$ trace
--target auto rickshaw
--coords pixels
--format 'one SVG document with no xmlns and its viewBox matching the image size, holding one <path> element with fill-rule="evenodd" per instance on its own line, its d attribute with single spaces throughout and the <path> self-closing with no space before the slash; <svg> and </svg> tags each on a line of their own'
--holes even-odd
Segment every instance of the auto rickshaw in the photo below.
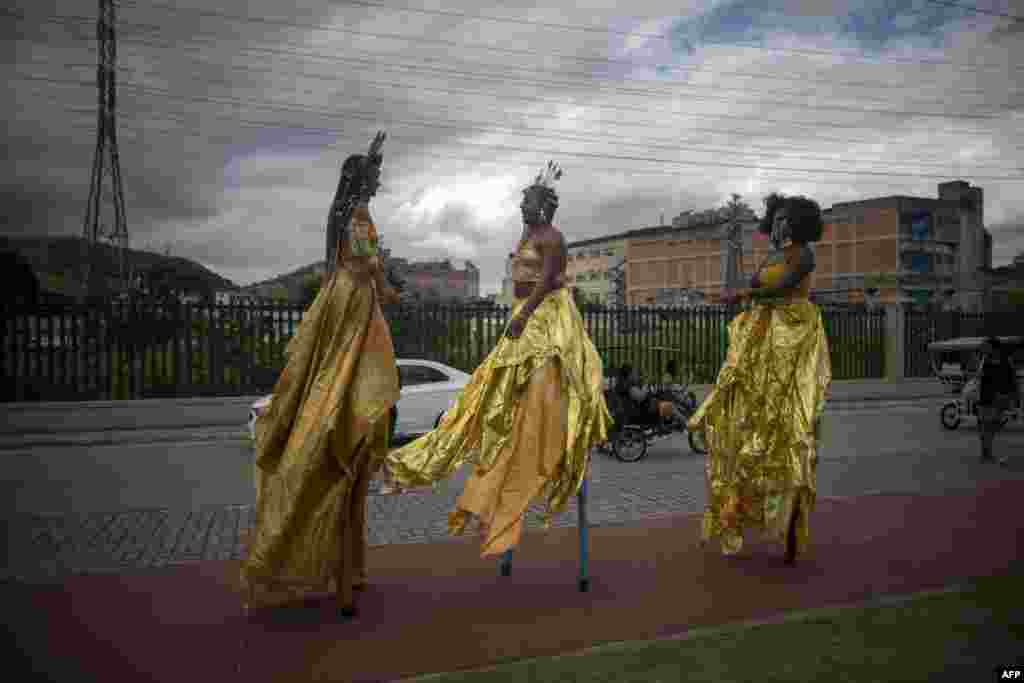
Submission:
<svg viewBox="0 0 1024 683">
<path fill-rule="evenodd" d="M 950 430 L 956 430 L 964 417 L 978 418 L 975 398 L 964 390 L 968 383 L 979 378 L 979 372 L 986 359 L 985 348 L 986 337 L 962 337 L 932 343 L 928 345 L 933 373 L 957 397 L 942 406 L 940 416 L 943 427 Z M 1024 378 L 1024 337 L 1018 336 L 997 337 L 1010 352 L 1013 365 L 1017 373 L 1018 387 Z M 1005 412 L 1003 419 L 1004 426 L 1013 420 L 1024 421 L 1024 406 L 1020 398 Z"/>
</svg>

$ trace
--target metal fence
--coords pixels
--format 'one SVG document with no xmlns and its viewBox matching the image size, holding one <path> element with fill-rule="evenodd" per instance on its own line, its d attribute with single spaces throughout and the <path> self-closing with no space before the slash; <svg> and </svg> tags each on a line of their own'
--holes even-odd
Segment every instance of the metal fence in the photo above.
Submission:
<svg viewBox="0 0 1024 683">
<path fill-rule="evenodd" d="M 30 307 L 4 306 L 0 342 L 5 401 L 86 400 L 248 395 L 270 392 L 284 364 L 285 347 L 301 322 L 302 308 L 292 305 L 172 305 L 114 302 L 101 306 L 54 305 Z M 590 335 L 601 353 L 607 373 L 628 362 L 652 379 L 659 377 L 669 359 L 675 359 L 682 373 L 699 383 L 713 382 L 727 350 L 727 325 L 737 310 L 718 307 L 688 309 L 635 307 L 606 308 L 589 306 L 581 312 Z M 510 308 L 423 304 L 385 307 L 398 357 L 431 359 L 471 373 L 495 345 L 506 327 Z M 838 379 L 884 377 L 884 313 L 852 307 L 825 307 L 823 314 L 830 341 L 834 376 Z"/>
<path fill-rule="evenodd" d="M 1006 336 L 1024 334 L 1024 318 L 1021 313 L 1004 311 L 980 313 L 968 313 L 956 311 L 911 311 L 905 311 L 904 346 L 905 377 L 931 377 L 932 369 L 927 348 L 930 343 L 959 337 Z"/>
</svg>

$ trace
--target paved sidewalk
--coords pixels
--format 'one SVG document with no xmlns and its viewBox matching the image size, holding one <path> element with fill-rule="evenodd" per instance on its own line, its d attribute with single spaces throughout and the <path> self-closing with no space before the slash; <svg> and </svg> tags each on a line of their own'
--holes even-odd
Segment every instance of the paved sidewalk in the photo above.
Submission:
<svg viewBox="0 0 1024 683">
<path fill-rule="evenodd" d="M 144 573 L 73 577 L 57 587 L 33 588 L 13 583 L 0 586 L 5 615 L 17 629 L 18 645 L 36 671 L 58 677 L 160 681 L 202 680 L 289 681 L 335 680 L 376 681 L 484 666 L 504 660 L 576 652 L 600 643 L 663 637 L 707 626 L 772 617 L 789 611 L 860 602 L 881 595 L 942 588 L 973 577 L 1022 571 L 1023 517 L 1006 514 L 1024 494 L 1024 482 L 998 482 L 956 496 L 874 496 L 821 502 L 812 517 L 812 549 L 795 567 L 784 567 L 777 544 L 753 542 L 739 557 L 727 558 L 698 544 L 698 517 L 671 515 L 637 524 L 595 529 L 591 535 L 590 593 L 577 591 L 577 543 L 574 529 L 528 533 L 516 554 L 511 576 L 500 577 L 494 559 L 480 560 L 476 542 L 391 545 L 370 549 L 371 585 L 359 598 L 360 618 L 340 624 L 327 597 L 256 611 L 247 621 L 239 607 L 237 562 L 204 562 Z"/>
</svg>

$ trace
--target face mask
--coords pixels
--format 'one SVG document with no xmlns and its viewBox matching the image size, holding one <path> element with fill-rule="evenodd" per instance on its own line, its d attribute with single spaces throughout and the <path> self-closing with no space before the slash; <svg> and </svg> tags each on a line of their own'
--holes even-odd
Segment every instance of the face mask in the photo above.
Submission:
<svg viewBox="0 0 1024 683">
<path fill-rule="evenodd" d="M 780 248 L 788 245 L 791 240 L 791 230 L 787 220 L 781 224 L 773 225 L 770 239 L 777 248 Z"/>
</svg>

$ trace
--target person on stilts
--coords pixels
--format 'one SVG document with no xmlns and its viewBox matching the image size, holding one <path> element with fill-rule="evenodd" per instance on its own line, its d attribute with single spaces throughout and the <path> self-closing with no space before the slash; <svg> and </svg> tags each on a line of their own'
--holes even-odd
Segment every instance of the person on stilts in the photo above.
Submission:
<svg viewBox="0 0 1024 683">
<path fill-rule="evenodd" d="M 809 300 L 810 280 L 816 261 L 809 245 L 820 240 L 824 229 L 819 205 L 810 199 L 773 194 L 766 199 L 766 213 L 758 229 L 769 235 L 774 251 L 752 276 L 750 287 L 728 295 L 728 302 L 751 301 L 751 307 L 737 315 L 728 326 L 728 354 L 710 394 L 687 424 L 690 430 L 702 432 L 709 449 L 706 467 L 708 497 L 702 524 L 702 541 L 719 540 L 724 554 L 733 555 L 742 549 L 745 528 L 759 528 L 783 543 L 786 563 L 791 565 L 809 544 L 809 519 L 816 497 L 815 473 L 820 443 L 820 425 L 831 381 L 829 348 L 820 309 Z"/>
<path fill-rule="evenodd" d="M 449 533 L 462 534 L 471 519 L 479 526 L 482 557 L 505 553 L 519 544 L 526 510 L 533 498 L 546 494 L 548 505 L 547 523 L 580 489 L 589 466 L 590 448 L 606 440 L 611 421 L 603 394 L 603 365 L 565 281 L 567 249 L 563 234 L 550 223 L 559 204 L 552 184 L 562 173 L 551 163 L 523 193 L 521 208 L 525 229 L 515 252 L 510 255 L 515 298 L 511 320 L 498 344 L 476 369 L 466 387 L 435 430 L 389 454 L 385 464 L 397 489 L 429 486 L 450 476 L 461 464 L 472 463 L 473 470 L 449 520 Z"/>
<path fill-rule="evenodd" d="M 385 457 L 393 423 L 393 409 L 399 398 L 399 379 L 391 335 L 380 304 L 398 302 L 398 294 L 387 282 L 379 251 L 379 240 L 368 206 L 378 187 L 383 134 L 378 134 L 367 155 L 351 155 L 344 163 L 338 193 L 329 218 L 329 232 L 335 239 L 328 276 L 287 348 L 287 364 L 275 387 L 271 404 L 256 424 L 256 516 L 241 574 L 247 608 L 254 603 L 257 587 L 305 591 L 324 590 L 333 582 L 342 618 L 356 616 L 355 591 L 366 587 L 366 501 L 370 479 Z"/>
</svg>

